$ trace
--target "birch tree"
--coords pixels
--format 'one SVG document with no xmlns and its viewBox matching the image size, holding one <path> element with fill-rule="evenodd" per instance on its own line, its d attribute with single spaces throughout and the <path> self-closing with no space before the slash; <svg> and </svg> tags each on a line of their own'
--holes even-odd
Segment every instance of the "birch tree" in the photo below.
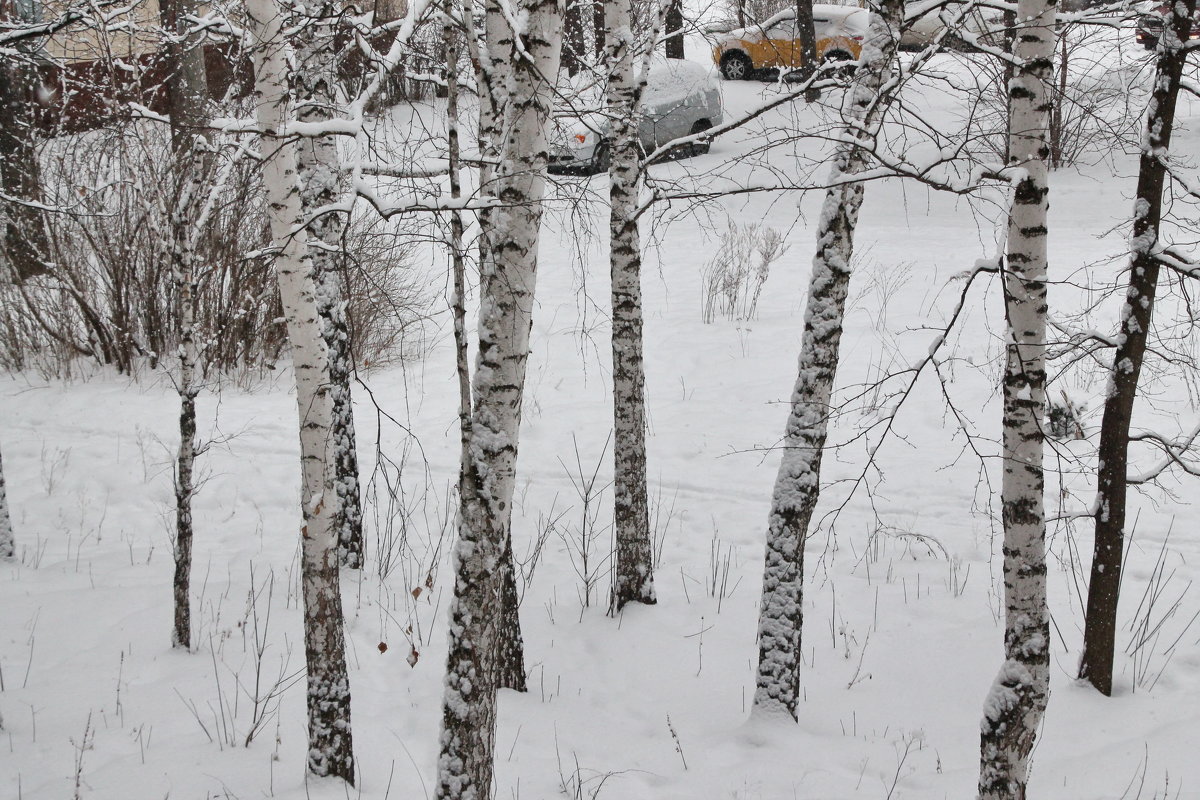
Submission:
<svg viewBox="0 0 1200 800">
<path fill-rule="evenodd" d="M 488 213 L 486 239 L 489 255 L 481 264 L 479 350 L 473 382 L 474 398 L 466 470 L 474 491 L 463 499 L 456 550 L 456 580 L 451 619 L 436 797 L 469 800 L 485 800 L 491 796 L 496 714 L 498 610 L 502 587 L 499 566 L 508 542 L 520 419 L 537 265 L 537 249 L 547 152 L 547 127 L 551 110 L 553 82 L 558 72 L 562 33 L 560 0 L 523 0 L 507 20 L 494 0 L 487 6 L 481 63 L 509 59 L 503 136 L 492 141 L 500 144 L 501 156 L 494 181 L 484 187 L 502 203 Z M 523 26 L 514 32 L 509 22 Z"/>
<path fill-rule="evenodd" d="M 845 128 L 832 156 L 829 183 L 820 214 L 798 368 L 768 522 L 763 588 L 759 620 L 759 656 L 754 704 L 755 713 L 786 713 L 796 719 L 799 700 L 805 539 L 820 494 L 820 468 L 827 435 L 831 397 L 838 363 L 856 226 L 864 192 L 863 184 L 852 179 L 868 165 L 867 151 L 893 88 L 890 82 L 903 8 L 902 0 L 886 0 L 872 20 L 862 54 L 862 65 L 844 100 Z"/>
<path fill-rule="evenodd" d="M 1152 93 L 1148 107 L 1134 211 L 1129 278 L 1101 425 L 1094 548 L 1085 619 L 1084 646 L 1078 675 L 1105 695 L 1111 695 L 1116 626 L 1126 515 L 1127 473 L 1130 423 L 1153 314 L 1162 250 L 1159 240 L 1164 190 L 1178 94 L 1187 51 L 1182 44 L 1187 41 L 1197 0 L 1183 0 L 1172 5 L 1172 12 L 1160 38 Z"/>
<path fill-rule="evenodd" d="M 478 147 L 482 157 L 479 173 L 479 185 L 484 193 L 499 193 L 496 172 L 491 165 L 501 160 L 506 115 L 511 105 L 512 38 L 502 6 L 497 2 L 486 2 L 482 21 L 483 35 L 479 37 L 473 12 L 473 0 L 467 0 L 463 6 L 472 58 L 477 67 L 476 80 L 479 91 Z M 495 638 L 497 686 L 524 692 L 527 688 L 524 663 L 523 640 L 519 616 L 519 602 L 511 544 L 511 524 L 506 521 L 504 546 L 498 568 L 500 584 L 499 605 L 499 631 Z M 492 267 L 485 267 L 493 258 L 491 239 L 495 225 L 492 210 L 484 208 L 479 211 L 479 258 L 481 274 L 488 272 Z M 460 468 L 460 505 L 464 509 L 478 501 L 474 473 L 470 466 L 470 447 L 465 443 Z M 471 380 L 464 360 L 459 367 L 460 380 Z M 469 383 L 465 398 L 470 402 Z M 519 423 L 520 403 L 515 412 Z M 457 144 L 457 128 L 453 140 Z"/>
<path fill-rule="evenodd" d="M 332 464 L 332 400 L 328 350 L 322 329 L 308 248 L 297 232 L 305 229 L 295 144 L 285 137 L 289 121 L 288 63 L 289 49 L 282 35 L 283 15 L 275 0 L 247 0 L 248 23 L 256 42 L 254 58 L 258 121 L 263 133 L 263 174 L 278 280 L 291 349 L 296 385 L 301 451 L 301 508 L 303 519 L 301 546 L 309 735 L 308 770 L 316 776 L 336 776 L 353 785 L 354 775 L 350 705 L 334 523 L 338 505 L 336 471 Z"/>
<path fill-rule="evenodd" d="M 196 399 L 200 389 L 196 374 L 199 360 L 195 334 L 196 324 L 196 249 L 192 213 L 203 190 L 207 148 L 202 137 L 192 136 L 192 152 L 175 152 L 178 179 L 183 183 L 175 197 L 170 219 L 172 268 L 177 295 L 180 364 L 177 389 L 180 399 L 179 431 L 180 441 L 177 453 L 174 485 L 176 505 L 176 523 L 174 549 L 174 620 L 171 646 L 190 649 L 190 575 L 192 559 L 193 529 L 192 500 L 195 493 L 194 469 L 198 450 L 197 440 Z"/>
<path fill-rule="evenodd" d="M 6 490 L 2 458 L 0 458 L 0 559 L 9 560 L 15 558 L 15 538 L 6 496 Z"/>
<path fill-rule="evenodd" d="M 334 203 L 344 195 L 343 175 L 335 135 L 311 136 L 300 141 L 298 159 L 303 215 L 311 221 L 308 226 L 317 302 L 329 355 L 331 400 L 333 404 L 332 443 L 339 505 L 334 521 L 340 564 L 358 569 L 363 563 L 363 533 L 356 437 L 353 415 L 351 384 L 353 366 L 340 257 L 344 249 L 345 214 L 339 212 L 313 213 Z M 330 2 L 313 5 L 294 37 L 297 67 L 293 74 L 297 120 L 317 126 L 332 119 L 338 107 L 334 24 L 342 14 L 341 7 Z"/>
<path fill-rule="evenodd" d="M 981 732 L 980 798 L 1024 798 L 1030 752 L 1048 700 L 1050 638 L 1046 586 L 1043 450 L 1044 438 L 1047 249 L 1048 173 L 1048 134 L 1055 27 L 1055 0 L 1019 0 L 1015 17 L 1019 20 L 1013 48 L 1014 70 L 1009 86 L 1008 172 L 1014 182 L 1008 229 L 1006 264 L 1002 274 L 1008 332 L 1003 386 L 1002 503 L 1005 604 L 1004 661 L 985 701 Z"/>
<path fill-rule="evenodd" d="M 609 0 L 605 5 L 606 50 L 609 73 L 607 99 L 610 116 L 610 248 L 614 424 L 614 495 L 615 561 L 610 613 L 619 612 L 627 602 L 656 603 L 647 495 L 645 436 L 646 426 L 640 241 L 638 219 L 638 195 L 641 185 L 640 150 L 638 131 L 646 69 L 635 77 L 634 59 L 637 49 L 630 0 Z"/>
<path fill-rule="evenodd" d="M 200 389 L 196 376 L 199 356 L 195 339 L 197 278 L 196 274 L 197 242 L 195 212 L 200 203 L 211 161 L 207 145 L 199 133 L 207 120 L 205 110 L 208 94 L 203 55 L 203 35 L 192 32 L 189 18 L 198 14 L 199 6 L 195 0 L 161 0 L 160 19 L 166 42 L 168 73 L 166 84 L 168 112 L 170 123 L 173 191 L 167 202 L 171 267 L 175 288 L 180 361 L 177 389 L 180 398 L 179 437 L 175 475 L 176 523 L 174 549 L 174 621 L 171 645 L 190 650 L 190 577 L 194 528 L 191 504 L 195 493 L 194 468 L 197 452 L 196 399 Z"/>
</svg>

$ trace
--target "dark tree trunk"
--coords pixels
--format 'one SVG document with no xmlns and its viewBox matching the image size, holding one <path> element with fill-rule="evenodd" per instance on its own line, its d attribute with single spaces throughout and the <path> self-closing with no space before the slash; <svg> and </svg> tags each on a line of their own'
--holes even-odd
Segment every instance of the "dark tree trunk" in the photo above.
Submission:
<svg viewBox="0 0 1200 800">
<path fill-rule="evenodd" d="M 665 16 L 665 54 L 668 59 L 684 59 L 684 36 L 683 32 L 684 20 L 682 4 L 682 0 L 670 0 Z"/>
<path fill-rule="evenodd" d="M 571 77 L 575 76 L 582 69 L 587 55 L 586 35 L 584 13 L 589 0 L 566 0 L 564 19 L 564 35 L 562 57 L 562 65 Z"/>
<path fill-rule="evenodd" d="M 515 567 L 512 549 L 511 516 L 506 526 L 505 545 L 501 557 L 498 577 L 500 584 L 500 613 L 496 660 L 497 688 L 509 689 L 520 692 L 527 692 L 527 681 L 525 668 L 523 638 L 519 615 L 520 598 L 515 579 Z"/>
<path fill-rule="evenodd" d="M 33 73 L 29 65 L 21 60 L 6 56 L 0 67 L 0 185 L 13 200 L 0 200 L 0 215 L 4 220 L 4 226 L 0 233 L 0 261 L 7 260 L 18 280 L 25 280 L 47 271 L 46 263 L 47 241 L 42 221 L 42 212 L 19 201 L 36 202 L 42 199 L 40 174 L 33 123 Z"/>
<path fill-rule="evenodd" d="M 802 80 L 808 80 L 815 72 L 819 65 L 816 44 L 815 29 L 813 15 L 812 0 L 796 0 L 795 31 L 796 37 L 800 44 L 800 53 L 801 61 L 800 76 Z M 805 93 L 805 99 L 809 102 L 814 102 L 820 98 L 820 90 L 814 88 Z"/>
<path fill-rule="evenodd" d="M 594 35 L 593 40 L 594 56 L 598 62 L 603 59 L 605 48 L 605 5 L 604 0 L 595 0 L 592 4 L 592 24 Z"/>
<path fill-rule="evenodd" d="M 15 540 L 6 495 L 6 491 L 2 460 L 0 460 L 0 559 L 12 559 L 15 555 Z"/>
<path fill-rule="evenodd" d="M 1132 235 L 1130 274 L 1110 383 L 1103 414 L 1098 455 L 1098 506 L 1095 519 L 1095 541 L 1085 620 L 1084 647 L 1078 676 L 1106 695 L 1111 695 L 1117 614 L 1126 514 L 1128 448 L 1130 423 L 1151 322 L 1160 266 L 1154 254 L 1158 242 L 1164 184 L 1178 92 L 1187 54 L 1179 42 L 1186 41 L 1197 0 L 1184 0 L 1175 6 L 1169 26 L 1165 26 L 1157 57 L 1154 86 L 1147 114 L 1147 134 L 1140 160 Z"/>
</svg>

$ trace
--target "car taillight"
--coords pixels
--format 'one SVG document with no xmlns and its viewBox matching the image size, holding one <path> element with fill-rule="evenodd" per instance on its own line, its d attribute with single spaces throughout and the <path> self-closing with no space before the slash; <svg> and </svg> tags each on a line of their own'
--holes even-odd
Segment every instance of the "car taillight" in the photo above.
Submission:
<svg viewBox="0 0 1200 800">
<path fill-rule="evenodd" d="M 864 39 L 864 37 L 860 35 L 849 37 L 856 42 L 862 42 Z"/>
<path fill-rule="evenodd" d="M 573 137 L 581 144 L 586 142 L 587 136 L 586 134 L 577 134 Z"/>
</svg>

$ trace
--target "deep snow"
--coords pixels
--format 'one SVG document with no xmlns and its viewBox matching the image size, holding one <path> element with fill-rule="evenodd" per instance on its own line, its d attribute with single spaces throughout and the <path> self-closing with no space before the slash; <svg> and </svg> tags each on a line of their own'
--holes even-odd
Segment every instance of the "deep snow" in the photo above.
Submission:
<svg viewBox="0 0 1200 800">
<path fill-rule="evenodd" d="M 663 538 L 657 606 L 605 617 L 606 566 L 586 608 L 572 558 L 584 512 L 576 487 L 599 467 L 598 490 L 608 481 L 607 257 L 602 242 L 574 237 L 577 218 L 559 205 L 546 218 L 513 523 L 521 559 L 540 528 L 552 527 L 522 607 L 530 692 L 501 698 L 497 742 L 497 798 L 950 798 L 974 793 L 983 701 L 1001 660 L 999 539 L 996 382 L 1003 326 L 994 283 L 976 282 L 964 317 L 946 340 L 942 375 L 961 418 L 949 410 L 934 375 L 923 375 L 862 485 L 842 510 L 847 484 L 835 484 L 817 512 L 824 525 L 809 541 L 801 723 L 748 720 L 765 520 L 797 352 L 819 192 L 733 196 L 696 210 L 680 201 L 650 218 L 645 280 L 649 470 Z M 20 558 L 0 567 L 0 796 L 28 798 L 427 797 L 433 787 L 450 576 L 447 500 L 458 460 L 457 399 L 447 315 L 436 302 L 422 360 L 363 375 L 381 409 L 410 428 L 412 436 L 377 412 L 363 390 L 356 397 L 362 464 L 369 470 L 376 446 L 406 466 L 403 509 L 367 505 L 374 529 L 392 532 L 393 571 L 379 578 L 380 544 L 372 533 L 366 571 L 343 576 L 360 787 L 304 780 L 303 652 L 297 595 L 298 447 L 288 375 L 199 397 L 201 429 L 221 441 L 198 462 L 208 479 L 195 501 L 194 653 L 171 651 L 171 465 L 178 402 L 168 382 L 150 372 L 138 382 L 103 374 L 64 385 L 27 374 L 0 378 L 0 435 Z M 1153 625 L 1179 600 L 1178 608 L 1137 658 L 1118 652 L 1117 695 L 1107 700 L 1073 680 L 1081 639 L 1080 587 L 1092 541 L 1086 521 L 1052 527 L 1050 581 L 1054 633 L 1051 701 L 1034 757 L 1030 796 L 1064 798 L 1200 797 L 1200 624 L 1178 637 L 1200 606 L 1194 582 L 1200 560 L 1190 480 L 1169 477 L 1174 498 L 1157 491 L 1131 498 L 1138 521 L 1126 571 L 1118 647 L 1125 650 L 1143 593 L 1163 588 L 1149 615 Z M 839 393 L 926 356 L 962 285 L 952 277 L 996 252 L 997 197 L 973 203 L 893 180 L 868 185 L 859 234 Z M 1117 153 L 1111 161 L 1052 175 L 1051 278 L 1117 279 L 1136 161 Z M 755 321 L 701 323 L 700 276 L 727 219 L 781 228 L 791 249 L 771 270 Z M 832 111 L 798 105 L 717 141 L 707 157 L 653 168 L 662 176 L 767 174 L 744 157 L 782 120 L 804 131 Z M 1097 429 L 1103 375 L 1077 366 L 1056 383 L 1088 406 L 1088 440 L 1059 446 L 1082 459 L 1061 487 L 1051 480 L 1048 508 L 1078 513 L 1091 503 L 1086 472 Z M 869 391 L 836 419 L 830 437 L 845 445 L 826 457 L 826 481 L 860 476 L 875 436 L 849 441 L 890 408 L 885 394 Z M 1192 429 L 1197 412 L 1183 379 L 1165 371 L 1134 424 L 1172 432 Z M 935 121 L 954 118 L 957 100 L 934 80 L 914 93 Z M 247 748 L 255 695 L 265 697 L 282 674 L 283 698 Z M 730 115 L 761 101 L 777 86 L 724 84 Z M 1196 104 L 1185 103 L 1177 151 L 1198 155 Z M 593 557 L 609 550 L 608 489 L 602 488 Z M 1062 315 L 1084 301 L 1072 287 L 1053 285 L 1050 304 Z M 445 284 L 445 257 L 438 252 L 419 262 L 432 286 Z M 941 56 L 935 65 L 960 78 L 968 68 L 958 56 Z M 1109 331 L 1115 319 L 1102 305 L 1088 324 Z M 771 169 L 790 170 L 789 147 L 770 156 Z M 255 632 L 266 644 L 255 688 Z M 968 445 L 959 420 L 967 420 L 982 462 Z"/>
</svg>

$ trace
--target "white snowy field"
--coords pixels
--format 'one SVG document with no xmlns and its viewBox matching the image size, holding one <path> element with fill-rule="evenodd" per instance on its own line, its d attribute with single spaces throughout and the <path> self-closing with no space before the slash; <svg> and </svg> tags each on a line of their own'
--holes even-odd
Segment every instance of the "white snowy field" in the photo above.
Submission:
<svg viewBox="0 0 1200 800">
<path fill-rule="evenodd" d="M 522 432 L 513 537 L 519 561 L 547 534 L 521 606 L 530 691 L 500 698 L 496 798 L 548 798 L 963 798 L 975 792 L 981 706 L 1002 657 L 997 382 L 1003 323 L 994 282 L 978 281 L 940 356 L 940 376 L 923 373 L 870 466 L 881 420 L 897 398 L 860 386 L 925 356 L 963 288 L 953 277 L 996 252 L 998 207 L 890 179 L 867 186 L 839 385 L 846 410 L 837 417 L 823 478 L 832 485 L 807 548 L 804 697 L 799 723 L 751 721 L 763 533 L 800 337 L 819 192 L 743 194 L 696 207 L 681 201 L 649 217 L 645 287 L 649 473 L 661 548 L 656 605 L 606 617 L 610 390 L 604 237 L 579 238 L 580 217 L 605 232 L 607 208 L 552 206 L 546 219 Z M 167 379 L 149 372 L 136 381 L 101 373 L 65 384 L 25 374 L 0 377 L 0 434 L 19 559 L 0 565 L 0 798 L 426 798 L 434 785 L 448 600 L 452 592 L 450 498 L 458 457 L 456 380 L 447 318 L 436 301 L 422 360 L 365 374 L 356 401 L 364 484 L 378 451 L 403 468 L 403 497 L 389 506 L 382 473 L 367 496 L 371 552 L 366 570 L 343 574 L 359 786 L 306 779 L 302 633 L 298 605 L 298 445 L 289 375 L 200 397 L 202 435 L 218 441 L 200 460 L 207 479 L 197 499 L 193 599 L 195 652 L 171 650 L 171 468 L 179 404 Z M 1200 623 L 1190 624 L 1200 610 L 1200 546 L 1192 480 L 1168 474 L 1163 487 L 1132 497 L 1137 522 L 1124 576 L 1115 696 L 1106 699 L 1075 681 L 1091 535 L 1087 520 L 1051 525 L 1049 575 L 1054 634 L 1051 702 L 1034 752 L 1031 798 L 1200 798 Z M 1118 278 L 1137 160 L 1116 152 L 1108 160 L 1055 173 L 1051 185 L 1051 306 L 1063 321 L 1085 301 L 1075 282 Z M 790 249 L 772 268 L 752 322 L 701 322 L 701 274 L 729 221 L 777 227 Z M 1073 366 L 1051 388 L 1087 405 L 1086 440 L 1058 443 L 1046 464 L 1072 473 L 1048 480 L 1047 508 L 1064 515 L 1087 510 L 1104 375 Z M 747 158 L 780 122 L 805 131 L 833 118 L 830 109 L 795 105 L 717 141 L 707 157 L 653 167 L 659 177 L 705 174 L 753 181 L 761 171 Z M 1155 375 L 1134 423 L 1169 435 L 1192 429 L 1199 414 L 1186 378 L 1166 368 Z M 949 77 L 916 87 L 908 98 L 936 128 L 963 114 L 962 99 L 945 87 L 970 75 L 971 63 L 947 54 L 934 62 Z M 1200 105 L 1183 101 L 1177 152 L 1200 157 Z M 723 84 L 730 115 L 779 91 L 770 84 Z M 445 286 L 445 256 L 429 249 L 417 264 L 436 295 Z M 800 163 L 787 147 L 766 157 L 781 175 Z M 1106 332 L 1116 323 L 1109 303 L 1085 322 Z M 587 572 L 579 546 L 592 530 Z M 579 491 L 596 475 L 586 511 Z M 587 603 L 581 572 L 596 580 Z"/>
</svg>

